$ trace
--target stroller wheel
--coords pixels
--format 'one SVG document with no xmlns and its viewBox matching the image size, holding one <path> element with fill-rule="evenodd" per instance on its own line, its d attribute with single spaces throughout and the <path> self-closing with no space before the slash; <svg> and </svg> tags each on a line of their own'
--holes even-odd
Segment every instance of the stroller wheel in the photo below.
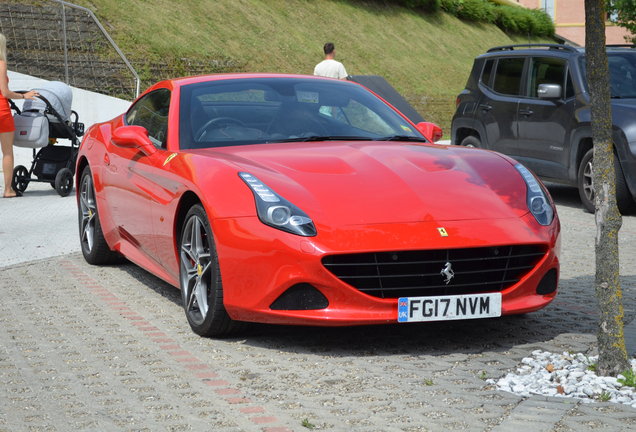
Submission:
<svg viewBox="0 0 636 432">
<path fill-rule="evenodd" d="M 72 190 L 73 186 L 73 173 L 67 168 L 63 168 L 56 174 L 55 184 L 55 188 L 58 193 L 61 197 L 65 197 L 69 195 Z"/>
<path fill-rule="evenodd" d="M 13 171 L 12 183 L 12 187 L 15 191 L 20 193 L 24 192 L 27 188 L 30 181 L 30 176 L 29 172 L 26 167 L 20 165 L 15 167 Z"/>
</svg>

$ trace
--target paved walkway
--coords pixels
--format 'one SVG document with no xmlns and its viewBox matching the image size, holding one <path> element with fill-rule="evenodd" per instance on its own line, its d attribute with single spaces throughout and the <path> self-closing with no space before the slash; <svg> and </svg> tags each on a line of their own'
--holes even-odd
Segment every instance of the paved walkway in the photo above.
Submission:
<svg viewBox="0 0 636 432">
<path fill-rule="evenodd" d="M 596 302 L 592 288 L 594 261 L 594 216 L 582 211 L 575 188 L 551 187 L 563 225 L 562 275 L 559 296 L 548 308 L 534 314 L 475 321 L 333 329 L 254 325 L 242 336 L 226 340 L 202 339 L 191 333 L 183 314 L 179 291 L 132 264 L 98 267 L 86 264 L 78 249 L 75 197 L 60 198 L 48 184 L 32 183 L 22 198 L 0 200 L 0 431 L 303 431 L 313 424 L 314 429 L 340 431 L 445 431 L 450 430 L 491 431 L 586 431 L 601 428 L 616 430 L 636 430 L 636 409 L 611 403 L 583 404 L 574 399 L 537 397 L 524 398 L 496 390 L 483 380 L 502 376 L 533 350 L 594 352 L 596 325 Z M 626 217 L 620 235 L 622 285 L 626 324 L 633 323 L 636 316 L 636 216 Z M 627 339 L 636 340 L 633 330 Z"/>
</svg>

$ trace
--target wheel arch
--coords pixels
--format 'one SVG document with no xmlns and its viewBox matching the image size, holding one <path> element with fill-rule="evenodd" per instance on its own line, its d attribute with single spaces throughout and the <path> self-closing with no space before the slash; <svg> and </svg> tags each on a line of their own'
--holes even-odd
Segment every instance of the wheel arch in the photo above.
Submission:
<svg viewBox="0 0 636 432">
<path fill-rule="evenodd" d="M 192 207 L 197 204 L 201 204 L 204 208 L 202 201 L 196 193 L 189 190 L 182 195 L 178 206 L 177 214 L 175 219 L 174 234 L 175 244 L 177 256 L 177 261 L 179 258 L 179 251 L 181 238 L 181 234 L 187 214 Z"/>
<path fill-rule="evenodd" d="M 79 191 L 80 184 L 81 180 L 81 176 L 85 167 L 89 165 L 88 159 L 83 155 L 78 158 L 77 162 L 75 180 L 75 191 Z M 77 195 L 77 200 L 79 200 L 79 194 L 75 194 Z"/>
</svg>

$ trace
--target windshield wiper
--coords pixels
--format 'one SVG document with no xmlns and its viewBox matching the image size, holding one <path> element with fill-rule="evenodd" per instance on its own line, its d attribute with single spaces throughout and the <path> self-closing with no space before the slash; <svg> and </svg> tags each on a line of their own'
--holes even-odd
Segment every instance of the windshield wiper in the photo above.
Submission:
<svg viewBox="0 0 636 432">
<path fill-rule="evenodd" d="M 336 136 L 330 135 L 328 136 L 325 135 L 321 136 L 315 136 L 303 137 L 299 140 L 300 142 L 323 141 L 340 141 L 338 140 L 347 141 L 353 141 L 370 140 L 370 137 L 356 136 Z"/>
<path fill-rule="evenodd" d="M 357 141 L 372 140 L 371 138 L 362 136 L 345 136 L 323 135 L 316 135 L 312 136 L 304 137 L 301 136 L 293 138 L 286 138 L 274 140 L 268 139 L 268 142 L 301 142 L 324 141 Z"/>
<path fill-rule="evenodd" d="M 388 136 L 374 139 L 374 141 L 400 141 L 421 142 L 430 142 L 426 139 L 421 137 L 412 136 L 400 135 L 395 135 L 393 136 Z"/>
</svg>

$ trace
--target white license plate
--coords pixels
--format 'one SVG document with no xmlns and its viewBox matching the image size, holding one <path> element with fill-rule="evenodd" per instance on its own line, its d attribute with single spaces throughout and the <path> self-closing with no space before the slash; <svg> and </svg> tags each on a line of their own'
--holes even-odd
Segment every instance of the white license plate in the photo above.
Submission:
<svg viewBox="0 0 636 432">
<path fill-rule="evenodd" d="M 434 321 L 485 318 L 501 316 L 501 293 L 492 293 L 490 294 L 458 295 L 427 297 L 421 297 L 399 298 L 398 303 L 398 322 L 404 322 Z"/>
</svg>

